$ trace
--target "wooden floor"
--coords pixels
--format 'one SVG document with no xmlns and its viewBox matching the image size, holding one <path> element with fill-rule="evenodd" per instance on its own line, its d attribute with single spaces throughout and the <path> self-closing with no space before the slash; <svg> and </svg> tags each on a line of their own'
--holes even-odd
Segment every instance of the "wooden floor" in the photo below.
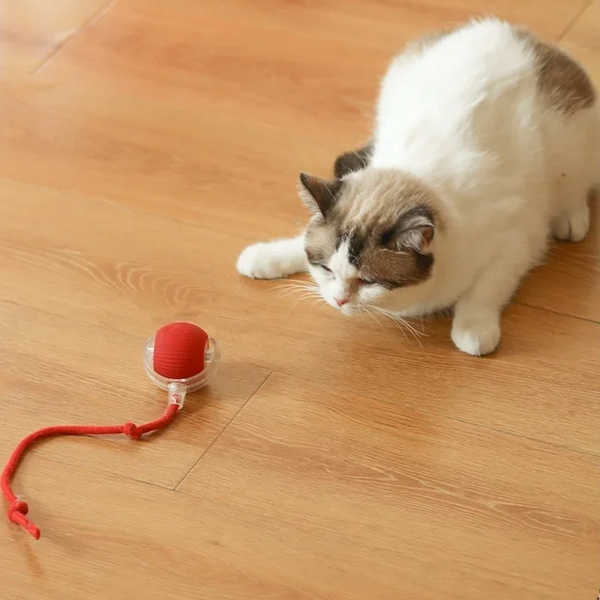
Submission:
<svg viewBox="0 0 600 600">
<path fill-rule="evenodd" d="M 141 364 L 142 342 L 161 325 L 175 319 L 193 320 L 210 331 L 223 345 L 222 370 L 210 389 L 189 398 L 182 414 L 165 434 L 137 443 L 126 439 L 60 438 L 39 445 L 24 461 L 14 483 L 44 534 L 38 543 L 3 518 L 0 525 L 0 600 L 594 600 L 600 584 L 600 247 L 598 210 L 591 236 L 581 245 L 556 245 L 546 265 L 529 278 L 506 315 L 502 349 L 493 358 L 473 359 L 454 350 L 445 318 L 416 325 L 428 335 L 419 343 L 390 326 L 341 318 L 333 310 L 300 302 L 273 283 L 245 281 L 234 270 L 237 253 L 252 240 L 296 232 L 306 215 L 294 193 L 299 170 L 328 175 L 335 155 L 365 139 L 379 79 L 392 55 L 410 37 L 492 11 L 562 43 L 582 60 L 600 84 L 600 0 L 421 0 L 0 0 L 0 381 L 1 385 L 0 460 L 31 430 L 51 424 L 144 422 L 161 414 L 166 397 L 145 377 Z"/>
</svg>

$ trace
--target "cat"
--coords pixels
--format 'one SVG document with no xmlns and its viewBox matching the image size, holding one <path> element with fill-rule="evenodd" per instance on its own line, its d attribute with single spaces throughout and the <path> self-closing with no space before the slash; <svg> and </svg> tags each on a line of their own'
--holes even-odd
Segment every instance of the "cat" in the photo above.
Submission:
<svg viewBox="0 0 600 600">
<path fill-rule="evenodd" d="M 301 173 L 298 184 L 299 195 L 312 214 L 305 232 L 298 237 L 253 245 L 244 250 L 237 263 L 238 272 L 249 277 L 271 279 L 309 270 L 326 302 L 348 316 L 373 307 L 401 316 L 419 316 L 454 307 L 451 338 L 458 349 L 473 356 L 485 355 L 497 349 L 501 335 L 501 314 L 526 273 L 543 260 L 550 235 L 577 243 L 587 235 L 590 222 L 588 197 L 600 182 L 600 116 L 594 88 L 584 69 L 563 51 L 539 40 L 526 30 L 493 18 L 474 21 L 411 44 L 393 60 L 381 84 L 372 139 L 364 148 L 340 156 L 334 164 L 334 181 Z"/>
</svg>

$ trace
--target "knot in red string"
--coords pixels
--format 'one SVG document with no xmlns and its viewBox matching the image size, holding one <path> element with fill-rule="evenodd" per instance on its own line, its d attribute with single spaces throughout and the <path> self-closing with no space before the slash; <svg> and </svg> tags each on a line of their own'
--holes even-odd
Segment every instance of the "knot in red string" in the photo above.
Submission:
<svg viewBox="0 0 600 600">
<path fill-rule="evenodd" d="M 40 538 L 40 529 L 25 516 L 28 512 L 29 508 L 26 502 L 18 500 L 15 500 L 13 504 L 9 508 L 7 514 L 9 520 L 14 523 L 22 526 L 27 531 L 37 540 Z"/>
<path fill-rule="evenodd" d="M 137 440 L 141 438 L 143 431 L 133 423 L 129 422 L 123 426 L 123 430 L 124 434 L 134 440 Z"/>
<path fill-rule="evenodd" d="M 8 508 L 7 515 L 9 520 L 15 523 L 19 523 L 18 517 L 16 517 L 15 513 L 18 513 L 23 516 L 27 515 L 29 508 L 26 502 L 18 500 L 12 505 Z"/>
</svg>

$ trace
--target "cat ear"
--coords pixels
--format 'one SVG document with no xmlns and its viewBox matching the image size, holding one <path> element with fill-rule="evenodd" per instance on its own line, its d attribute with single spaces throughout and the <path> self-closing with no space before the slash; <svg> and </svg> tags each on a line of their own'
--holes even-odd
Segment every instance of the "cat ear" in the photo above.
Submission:
<svg viewBox="0 0 600 600">
<path fill-rule="evenodd" d="M 383 243 L 386 248 L 393 250 L 411 249 L 421 253 L 426 253 L 434 237 L 435 230 L 433 215 L 427 207 L 423 206 L 418 206 L 411 209 L 402 215 L 393 228 L 384 236 Z"/>
<path fill-rule="evenodd" d="M 299 178 L 298 186 L 298 190 L 300 197 L 309 210 L 315 214 L 320 213 L 324 216 L 331 210 L 337 201 L 338 196 L 342 186 L 341 180 L 330 181 L 302 173 Z"/>
</svg>

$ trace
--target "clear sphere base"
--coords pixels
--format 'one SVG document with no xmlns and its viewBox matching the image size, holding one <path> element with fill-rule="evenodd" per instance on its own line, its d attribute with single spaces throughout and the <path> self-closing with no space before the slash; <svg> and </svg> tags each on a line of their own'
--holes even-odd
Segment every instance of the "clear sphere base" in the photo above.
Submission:
<svg viewBox="0 0 600 600">
<path fill-rule="evenodd" d="M 170 379 L 162 376 L 154 371 L 154 344 L 155 338 L 151 337 L 147 341 L 145 345 L 143 362 L 145 370 L 152 381 L 160 388 L 169 392 L 169 404 L 176 404 L 181 407 L 186 394 L 196 391 L 209 383 L 213 378 L 218 370 L 220 355 L 218 344 L 213 338 L 209 338 L 209 342 L 205 354 L 205 366 L 203 371 L 192 377 L 183 379 Z"/>
</svg>

